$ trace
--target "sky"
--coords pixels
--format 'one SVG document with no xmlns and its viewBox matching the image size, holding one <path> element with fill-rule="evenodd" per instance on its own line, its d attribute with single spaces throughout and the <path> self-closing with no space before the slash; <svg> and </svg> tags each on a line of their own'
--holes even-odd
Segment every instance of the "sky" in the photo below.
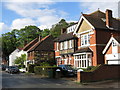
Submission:
<svg viewBox="0 0 120 90">
<path fill-rule="evenodd" d="M 6 33 L 9 32 L 14 29 L 18 29 L 18 30 L 25 27 L 26 26 L 30 25 L 34 25 L 40 28 L 40 29 L 44 29 L 46 28 L 50 29 L 51 28 L 53 24 L 55 24 L 61 20 L 62 18 L 66 20 L 68 22 L 76 22 L 80 19 L 81 13 L 81 12 L 87 14 L 91 13 L 99 9 L 100 10 L 104 12 L 105 12 L 106 9 L 111 9 L 113 12 L 113 16 L 117 18 L 118 18 L 118 1 L 120 0 L 1 0 L 0 5 L 0 34 Z"/>
</svg>

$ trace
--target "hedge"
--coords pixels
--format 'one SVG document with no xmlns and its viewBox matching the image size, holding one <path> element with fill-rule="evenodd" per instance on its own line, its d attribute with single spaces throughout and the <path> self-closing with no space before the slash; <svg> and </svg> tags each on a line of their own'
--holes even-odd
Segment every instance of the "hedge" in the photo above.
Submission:
<svg viewBox="0 0 120 90">
<path fill-rule="evenodd" d="M 29 64 L 27 68 L 27 71 L 31 73 L 34 73 L 34 67 L 37 65 L 33 64 Z"/>
<path fill-rule="evenodd" d="M 35 66 L 34 69 L 35 74 L 38 74 L 42 76 L 46 76 L 49 77 L 47 76 L 51 77 L 55 77 L 55 73 L 56 69 L 62 69 L 58 67 L 48 66 Z"/>
</svg>

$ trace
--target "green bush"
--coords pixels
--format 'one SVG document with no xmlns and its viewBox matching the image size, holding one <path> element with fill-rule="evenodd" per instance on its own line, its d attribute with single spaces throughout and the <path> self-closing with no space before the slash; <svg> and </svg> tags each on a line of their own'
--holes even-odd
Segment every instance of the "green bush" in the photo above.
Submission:
<svg viewBox="0 0 120 90">
<path fill-rule="evenodd" d="M 42 76 L 47 76 L 48 77 L 49 76 L 55 77 L 54 75 L 55 75 L 55 71 L 56 71 L 56 69 L 58 69 L 59 67 L 53 67 L 53 66 L 36 66 L 34 67 L 34 72 L 35 72 L 35 74 L 38 74 Z M 50 75 L 50 74 L 52 74 Z M 52 75 L 53 75 L 53 76 Z"/>
<path fill-rule="evenodd" d="M 98 66 L 90 66 L 86 68 L 81 68 L 82 70 L 86 72 L 90 72 L 95 70 L 101 65 L 96 65 Z"/>
<path fill-rule="evenodd" d="M 44 66 L 49 66 L 51 65 L 47 62 L 43 62 L 39 65 Z"/>
<path fill-rule="evenodd" d="M 34 73 L 34 67 L 37 65 L 33 64 L 29 64 L 27 68 L 28 72 L 33 73 Z"/>
</svg>

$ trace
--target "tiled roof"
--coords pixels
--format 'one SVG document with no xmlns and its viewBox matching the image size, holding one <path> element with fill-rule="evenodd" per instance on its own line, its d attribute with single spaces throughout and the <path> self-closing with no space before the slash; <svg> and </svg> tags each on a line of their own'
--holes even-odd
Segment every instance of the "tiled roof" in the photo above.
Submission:
<svg viewBox="0 0 120 90">
<path fill-rule="evenodd" d="M 89 47 L 86 47 L 78 49 L 75 53 L 79 53 L 86 52 L 92 52 L 90 48 Z"/>
<path fill-rule="evenodd" d="M 31 47 L 28 51 L 28 52 L 36 50 L 41 51 L 39 50 L 44 51 L 51 51 L 52 50 L 53 52 L 54 48 L 54 44 L 53 40 L 54 38 L 50 35 L 47 36 L 40 41 L 39 41 Z"/>
<path fill-rule="evenodd" d="M 95 28 L 104 29 L 109 29 L 106 25 L 106 21 L 104 21 L 106 18 L 106 14 L 102 12 L 99 10 L 96 11 L 90 14 L 83 14 L 83 15 Z M 112 18 L 112 27 L 111 28 L 115 29 L 113 30 L 118 30 L 119 29 L 120 31 L 120 20 L 118 19 Z M 103 19 L 104 19 L 104 20 L 103 21 Z"/>
<path fill-rule="evenodd" d="M 71 39 L 76 38 L 73 34 L 73 32 L 69 33 L 66 33 L 66 32 L 62 34 L 57 38 L 53 40 L 56 41 L 58 41 L 59 42 Z"/>
<path fill-rule="evenodd" d="M 114 36 L 114 37 L 120 44 L 120 36 Z"/>
<path fill-rule="evenodd" d="M 40 39 L 36 38 L 33 40 L 24 47 L 23 50 L 26 51 L 31 48 L 34 44 L 36 44 L 39 40 Z"/>
</svg>

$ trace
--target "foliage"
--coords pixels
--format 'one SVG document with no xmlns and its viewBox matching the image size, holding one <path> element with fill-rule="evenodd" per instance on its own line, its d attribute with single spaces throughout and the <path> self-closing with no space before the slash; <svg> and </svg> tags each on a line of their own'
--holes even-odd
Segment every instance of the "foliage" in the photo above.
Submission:
<svg viewBox="0 0 120 90">
<path fill-rule="evenodd" d="M 68 23 L 63 19 L 61 19 L 58 23 L 52 26 L 51 31 L 51 35 L 53 35 L 53 37 L 57 37 L 61 34 L 61 30 L 62 28 L 66 28 L 68 25 Z"/>
<path fill-rule="evenodd" d="M 26 59 L 26 54 L 22 54 L 21 57 L 17 57 L 14 62 L 16 64 L 22 65 L 20 66 L 23 67 L 24 66 L 24 62 Z"/>
<path fill-rule="evenodd" d="M 18 40 L 17 43 L 19 43 L 19 47 L 23 47 L 25 43 L 26 44 L 29 43 L 31 41 L 40 35 L 41 35 L 41 31 L 42 32 L 38 27 L 34 26 L 24 26 L 26 27 L 21 29 L 17 32 L 18 36 Z"/>
<path fill-rule="evenodd" d="M 48 29 L 44 29 L 42 32 L 42 38 L 43 38 L 50 34 L 50 30 Z"/>
<path fill-rule="evenodd" d="M 100 66 L 101 66 L 101 64 L 96 66 L 90 66 L 85 69 L 86 68 L 83 69 L 82 67 L 83 71 L 88 72 L 94 71 L 95 70 Z"/>
<path fill-rule="evenodd" d="M 2 37 L 1 41 L 2 39 L 1 43 L 2 41 L 2 49 L 3 55 L 2 53 L 3 58 L 5 56 L 8 56 L 4 58 L 8 58 L 8 57 L 11 52 L 15 50 L 18 45 L 16 42 L 17 42 L 16 34 L 17 30 L 11 30 L 13 31 L 3 34 L 2 35 L 1 39 Z"/>
<path fill-rule="evenodd" d="M 42 76 L 48 76 L 51 77 L 49 76 L 55 77 L 55 73 L 56 69 L 60 68 L 59 67 L 47 66 L 35 66 L 34 68 L 35 74 L 38 74 Z"/>
<path fill-rule="evenodd" d="M 39 65 L 44 66 L 49 66 L 51 65 L 47 62 L 43 62 Z"/>
<path fill-rule="evenodd" d="M 25 26 L 25 28 L 21 28 L 20 30 L 15 29 L 7 33 L 1 35 L 3 36 L 0 37 L 0 41 L 3 43 L 0 43 L 2 47 L 2 57 L 6 58 L 7 60 L 8 58 L 8 57 L 15 49 L 20 47 L 21 48 L 25 47 L 23 46 L 25 45 L 31 41 L 39 36 L 45 37 L 46 36 L 50 34 L 54 36 L 54 37 L 58 37 L 61 33 L 61 29 L 64 28 L 68 27 L 70 25 L 75 24 L 72 22 L 73 23 L 68 23 L 63 19 L 61 19 L 57 24 L 53 25 L 51 29 L 50 30 L 48 29 L 40 30 L 38 27 L 34 26 L 29 25 L 31 26 Z"/>
<path fill-rule="evenodd" d="M 25 44 L 29 43 L 29 42 L 37 37 L 38 37 L 39 34 L 40 36 L 42 31 L 37 27 L 35 26 L 26 26 L 26 27 L 19 30 L 15 29 L 10 32 L 4 34 L 3 33 L 1 38 L 0 36 L 1 39 L 0 40 L 2 43 L 2 50 L 3 54 L 2 52 L 2 57 L 7 58 L 8 60 L 8 56 L 17 48 L 20 47 L 24 47 Z"/>
<path fill-rule="evenodd" d="M 27 71 L 31 73 L 34 73 L 34 67 L 37 65 L 33 64 L 28 64 Z"/>
</svg>

